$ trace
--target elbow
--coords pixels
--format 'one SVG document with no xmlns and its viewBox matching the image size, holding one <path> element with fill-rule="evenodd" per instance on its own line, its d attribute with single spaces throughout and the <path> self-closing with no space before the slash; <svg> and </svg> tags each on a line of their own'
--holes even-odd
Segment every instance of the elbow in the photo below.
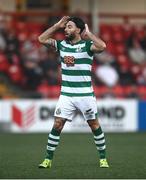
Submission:
<svg viewBox="0 0 146 180">
<path fill-rule="evenodd" d="M 103 42 L 98 49 L 98 51 L 99 53 L 104 51 L 106 48 L 106 44 Z"/>
<path fill-rule="evenodd" d="M 104 51 L 106 49 L 106 45 L 103 41 L 102 45 L 101 43 L 100 46 L 99 45 L 97 49 L 96 47 L 96 52 L 100 53 Z"/>
<path fill-rule="evenodd" d="M 104 51 L 106 48 L 106 44 L 103 42 L 101 46 L 101 51 Z"/>
<path fill-rule="evenodd" d="M 39 35 L 38 40 L 39 42 L 43 44 L 44 42 L 43 38 L 40 36 Z"/>
</svg>

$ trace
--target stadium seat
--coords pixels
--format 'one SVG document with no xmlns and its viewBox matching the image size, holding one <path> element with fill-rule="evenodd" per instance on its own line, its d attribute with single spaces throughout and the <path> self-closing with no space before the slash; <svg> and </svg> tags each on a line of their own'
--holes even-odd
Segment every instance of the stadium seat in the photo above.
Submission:
<svg viewBox="0 0 146 180">
<path fill-rule="evenodd" d="M 123 87 L 119 85 L 118 85 L 113 88 L 113 92 L 115 95 L 115 97 L 120 98 L 126 97 L 125 96 L 125 94 L 124 87 Z"/>
<path fill-rule="evenodd" d="M 10 65 L 7 58 L 5 54 L 1 53 L 0 54 L 0 71 L 3 72 L 7 73 Z"/>
<path fill-rule="evenodd" d="M 135 78 L 137 79 L 138 77 L 141 73 L 141 67 L 139 65 L 135 64 L 133 64 L 130 69 Z"/>
<path fill-rule="evenodd" d="M 49 86 L 48 98 L 58 98 L 60 94 L 60 86 Z"/>
<path fill-rule="evenodd" d="M 20 21 L 16 22 L 15 21 L 15 26 L 16 30 L 20 32 L 26 30 L 28 28 L 27 23 Z"/>
<path fill-rule="evenodd" d="M 119 31 L 115 32 L 114 31 L 113 37 L 113 41 L 116 43 L 123 43 L 124 39 L 124 36 L 122 32 L 117 32 Z"/>
<path fill-rule="evenodd" d="M 18 34 L 18 39 L 20 42 L 21 43 L 25 42 L 28 38 L 29 37 L 28 32 L 24 31 L 20 32 Z"/>
<path fill-rule="evenodd" d="M 110 27 L 111 30 L 114 34 L 114 32 L 118 32 L 122 33 L 123 31 L 123 29 L 122 24 L 111 24 Z"/>
<path fill-rule="evenodd" d="M 107 51 L 114 55 L 116 54 L 116 51 L 115 48 L 116 50 L 115 45 L 113 42 L 109 42 L 108 44 L 107 42 Z"/>
<path fill-rule="evenodd" d="M 122 54 L 121 54 L 117 56 L 117 61 L 120 66 L 125 66 L 129 68 L 131 65 L 131 64 L 128 57 L 126 56 L 128 55 Z"/>
<path fill-rule="evenodd" d="M 60 40 L 62 39 L 63 41 L 64 37 L 64 34 L 60 32 L 57 32 L 54 36 L 55 39 Z"/>
<path fill-rule="evenodd" d="M 115 53 L 118 57 L 119 54 L 126 54 L 126 48 L 124 43 L 116 43 L 115 48 Z"/>
<path fill-rule="evenodd" d="M 112 35 L 110 31 L 105 31 L 100 33 L 102 39 L 107 43 L 112 41 L 113 39 L 112 40 Z"/>
<path fill-rule="evenodd" d="M 146 86 L 139 86 L 138 89 L 138 93 L 141 98 L 141 99 L 146 100 Z"/>
<path fill-rule="evenodd" d="M 11 80 L 15 83 L 21 85 L 23 81 L 24 77 L 22 73 L 21 67 L 18 65 L 14 65 L 16 64 L 12 65 L 9 67 L 8 74 Z"/>
</svg>

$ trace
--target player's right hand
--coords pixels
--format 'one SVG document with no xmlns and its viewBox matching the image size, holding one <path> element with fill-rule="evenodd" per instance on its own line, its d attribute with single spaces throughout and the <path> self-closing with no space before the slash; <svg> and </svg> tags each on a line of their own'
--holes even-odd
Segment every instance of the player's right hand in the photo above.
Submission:
<svg viewBox="0 0 146 180">
<path fill-rule="evenodd" d="M 69 16 L 66 16 L 62 17 L 60 21 L 57 23 L 55 24 L 58 26 L 60 27 L 58 28 L 64 28 L 67 22 L 70 17 Z"/>
</svg>

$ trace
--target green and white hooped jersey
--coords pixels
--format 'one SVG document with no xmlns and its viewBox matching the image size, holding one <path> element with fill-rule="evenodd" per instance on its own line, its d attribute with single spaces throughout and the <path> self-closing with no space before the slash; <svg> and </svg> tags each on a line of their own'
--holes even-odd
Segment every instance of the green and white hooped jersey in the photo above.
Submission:
<svg viewBox="0 0 146 180">
<path fill-rule="evenodd" d="M 72 45 L 64 40 L 62 41 L 56 41 L 56 45 L 55 45 L 58 52 L 60 53 L 61 61 L 62 76 L 61 93 L 62 95 L 71 96 L 94 96 L 93 89 L 91 82 L 91 71 L 93 59 L 93 54 L 90 50 L 91 44 L 92 46 L 92 41 L 88 40 L 86 41 L 82 40 L 77 43 L 73 45 Z"/>
</svg>

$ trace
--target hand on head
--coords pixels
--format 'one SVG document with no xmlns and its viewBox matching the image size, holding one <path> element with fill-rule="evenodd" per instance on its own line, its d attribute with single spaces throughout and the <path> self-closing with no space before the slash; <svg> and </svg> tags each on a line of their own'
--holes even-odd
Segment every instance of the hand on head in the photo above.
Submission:
<svg viewBox="0 0 146 180">
<path fill-rule="evenodd" d="M 57 23 L 56 23 L 60 28 L 64 28 L 66 24 L 67 23 L 69 18 L 71 17 L 68 16 L 63 16 L 59 22 Z"/>
</svg>

